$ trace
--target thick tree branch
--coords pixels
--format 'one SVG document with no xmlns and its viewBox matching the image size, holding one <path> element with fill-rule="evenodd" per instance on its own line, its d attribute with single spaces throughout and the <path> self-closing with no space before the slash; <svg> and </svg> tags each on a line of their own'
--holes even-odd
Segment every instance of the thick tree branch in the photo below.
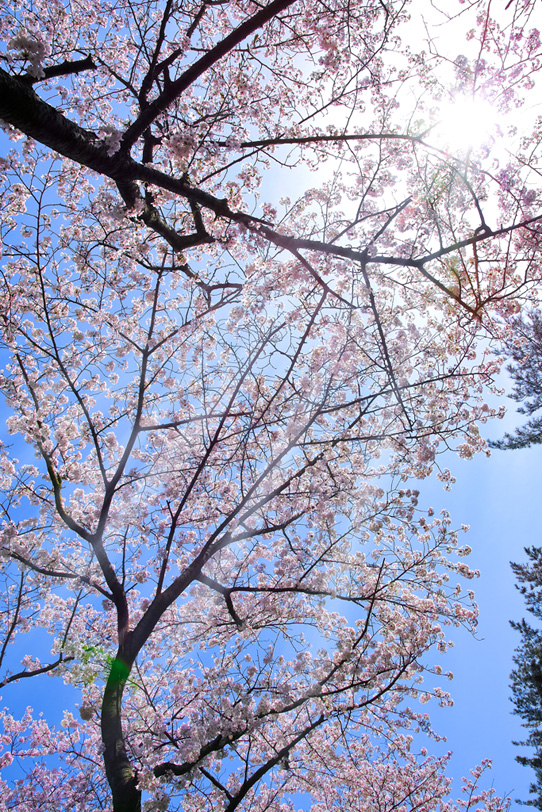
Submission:
<svg viewBox="0 0 542 812">
<path fill-rule="evenodd" d="M 0 119 L 11 125 L 25 134 L 62 155 L 107 177 L 124 182 L 131 177 L 128 168 L 129 162 L 118 156 L 110 156 L 105 145 L 98 140 L 95 134 L 81 127 L 39 97 L 24 79 L 10 75 L 0 67 Z M 138 195 L 134 190 L 134 201 Z"/>
<path fill-rule="evenodd" d="M 38 82 L 57 77 L 76 74 L 88 70 L 95 70 L 97 66 L 89 55 L 83 59 L 71 61 L 66 60 L 60 64 L 43 68 L 43 76 L 38 78 L 29 74 L 22 76 L 21 80 L 29 84 L 34 84 Z"/>
<path fill-rule="evenodd" d="M 295 0 L 272 0 L 272 2 L 240 25 L 193 64 L 175 81 L 171 82 L 158 98 L 145 108 L 133 124 L 128 128 L 123 137 L 122 150 L 128 152 L 143 133 L 159 115 L 163 112 L 200 76 L 244 40 L 295 2 Z"/>
<path fill-rule="evenodd" d="M 65 117 L 54 108 L 39 98 L 28 84 L 20 78 L 11 76 L 0 68 L 0 118 L 33 138 L 63 155 L 116 181 L 123 198 L 129 208 L 133 207 L 141 197 L 136 181 L 146 182 L 180 195 L 193 204 L 209 209 L 216 215 L 255 229 L 272 244 L 292 252 L 307 249 L 355 261 L 415 268 L 444 293 L 473 315 L 478 317 L 478 312 L 453 291 L 426 269 L 426 265 L 451 253 L 496 237 L 503 236 L 542 220 L 542 214 L 494 231 L 486 227 L 468 238 L 419 257 L 372 255 L 367 258 L 366 249 L 359 250 L 311 239 L 297 238 L 282 234 L 260 219 L 245 213 L 232 210 L 227 201 L 191 186 L 185 180 L 172 177 L 150 166 L 144 166 L 120 153 L 109 155 L 106 146 L 98 141 L 96 136 Z M 179 235 L 150 210 L 146 215 L 149 225 L 180 250 L 211 239 L 202 235 Z"/>
</svg>

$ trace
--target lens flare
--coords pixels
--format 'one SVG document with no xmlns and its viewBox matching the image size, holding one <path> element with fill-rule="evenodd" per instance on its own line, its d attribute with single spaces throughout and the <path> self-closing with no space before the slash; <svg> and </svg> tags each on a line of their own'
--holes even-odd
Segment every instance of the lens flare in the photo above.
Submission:
<svg viewBox="0 0 542 812">
<path fill-rule="evenodd" d="M 432 133 L 445 148 L 453 152 L 464 152 L 488 145 L 496 138 L 498 127 L 498 111 L 486 100 L 481 98 L 462 96 L 457 96 L 440 106 L 438 121 L 434 128 Z"/>
</svg>

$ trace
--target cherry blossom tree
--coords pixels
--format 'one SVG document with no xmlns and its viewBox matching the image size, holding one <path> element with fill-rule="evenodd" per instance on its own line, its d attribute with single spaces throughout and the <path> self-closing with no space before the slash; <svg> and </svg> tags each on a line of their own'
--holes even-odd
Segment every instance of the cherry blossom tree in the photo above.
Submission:
<svg viewBox="0 0 542 812">
<path fill-rule="evenodd" d="M 469 457 L 486 447 L 478 428 L 492 413 L 483 398 L 498 364 L 477 347 L 479 337 L 501 336 L 522 301 L 535 297 L 539 278 L 540 214 L 536 167 L 539 130 L 497 165 L 488 145 L 453 150 L 435 135 L 439 107 L 450 93 L 485 98 L 503 115 L 520 103 L 538 69 L 541 44 L 526 2 L 508 5 L 503 21 L 491 18 L 491 3 L 466 3 L 449 16 L 471 14 L 475 55 L 449 59 L 433 44 L 415 53 L 398 39 L 409 25 L 407 4 L 400 1 L 206 0 L 74 3 L 46 0 L 13 4 L 3 0 L 0 116 L 13 143 L 2 162 L 2 392 L 10 414 L 2 447 L 2 687 L 8 702 L 12 683 L 55 676 L 82 692 L 78 713 L 67 707 L 59 730 L 44 718 L 2 716 L 3 808 L 77 810 L 225 809 L 400 810 L 504 809 L 501 799 L 477 788 L 483 766 L 475 770 L 457 807 L 448 802 L 447 758 L 428 755 L 418 737 L 434 736 L 423 703 L 452 701 L 437 682 L 450 625 L 477 623 L 473 592 L 456 582 L 474 578 L 448 514 L 420 509 L 412 481 L 436 470 L 446 486 L 454 477 L 437 463 L 444 447 Z M 51 637 L 50 655 L 35 642 L 43 628 Z"/>
</svg>

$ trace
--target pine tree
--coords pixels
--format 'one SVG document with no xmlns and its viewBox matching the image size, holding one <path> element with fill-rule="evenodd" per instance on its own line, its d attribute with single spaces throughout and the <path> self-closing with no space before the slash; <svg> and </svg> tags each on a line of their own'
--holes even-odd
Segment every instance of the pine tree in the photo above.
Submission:
<svg viewBox="0 0 542 812">
<path fill-rule="evenodd" d="M 532 626 L 523 618 L 520 622 L 511 622 L 512 627 L 521 633 L 521 642 L 517 649 L 513 659 L 516 667 L 511 674 L 512 701 L 514 706 L 514 712 L 523 720 L 522 724 L 529 732 L 525 742 L 513 742 L 517 745 L 534 748 L 534 754 L 530 756 L 517 755 L 516 759 L 519 763 L 533 768 L 535 772 L 535 781 L 530 784 L 531 799 L 519 802 L 542 810 L 542 631 Z M 525 549 L 530 561 L 525 564 L 512 563 L 512 568 L 518 581 L 518 588 L 525 598 L 527 608 L 538 620 L 542 619 L 542 547 L 530 547 Z"/>
<path fill-rule="evenodd" d="M 494 448 L 503 449 L 512 449 L 525 448 L 542 442 L 542 415 L 533 416 L 542 408 L 542 314 L 536 310 L 531 310 L 524 316 L 517 317 L 513 322 L 514 330 L 513 337 L 506 343 L 504 353 L 513 361 L 506 367 L 514 382 L 514 388 L 510 396 L 520 404 L 518 412 L 530 416 L 529 420 L 512 434 L 506 433 L 502 439 L 491 443 Z"/>
</svg>

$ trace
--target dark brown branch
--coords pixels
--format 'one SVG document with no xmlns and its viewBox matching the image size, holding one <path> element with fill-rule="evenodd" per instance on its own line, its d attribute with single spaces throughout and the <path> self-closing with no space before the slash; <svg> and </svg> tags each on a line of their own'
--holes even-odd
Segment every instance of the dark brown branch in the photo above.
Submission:
<svg viewBox="0 0 542 812">
<path fill-rule="evenodd" d="M 43 70 L 44 75 L 38 78 L 27 74 L 21 77 L 21 80 L 31 85 L 41 81 L 62 76 L 76 74 L 88 70 L 95 70 L 97 66 L 92 59 L 90 55 L 85 58 L 80 60 L 69 61 L 67 60 L 58 65 L 45 67 Z"/>
<path fill-rule="evenodd" d="M 149 166 L 144 166 L 119 153 L 109 155 L 106 146 L 99 141 L 95 134 L 84 129 L 42 100 L 22 78 L 11 76 L 0 68 L 0 118 L 36 140 L 70 159 L 114 180 L 128 208 L 134 207 L 141 197 L 136 181 L 154 184 L 186 199 L 192 204 L 206 208 L 219 217 L 253 228 L 257 225 L 260 235 L 278 247 L 293 251 L 307 249 L 360 262 L 415 268 L 428 280 L 473 315 L 478 318 L 478 312 L 426 269 L 428 263 L 466 247 L 480 243 L 490 238 L 502 236 L 542 220 L 542 214 L 494 231 L 486 227 L 471 237 L 417 258 L 409 257 L 374 255 L 368 257 L 364 251 L 311 239 L 300 239 L 279 233 L 267 223 L 246 213 L 231 210 L 226 198 L 222 199 L 189 185 L 186 180 L 172 177 Z M 290 4 L 285 0 L 276 0 L 277 3 Z M 263 11 L 271 9 L 273 3 Z"/>
<path fill-rule="evenodd" d="M 377 133 L 343 134 L 327 134 L 293 137 L 279 136 L 272 138 L 241 142 L 238 146 L 243 149 L 270 146 L 293 145 L 314 144 L 330 142 L 334 143 L 341 142 L 373 140 L 399 140 L 411 142 L 430 147 L 423 140 L 424 133 L 420 135 L 413 135 L 397 133 Z M 223 147 L 229 147 L 228 141 L 218 141 L 217 145 Z"/>
<path fill-rule="evenodd" d="M 316 720 L 308 725 L 289 743 L 276 752 L 275 756 L 270 759 L 256 770 L 250 778 L 246 780 L 237 793 L 226 807 L 224 812 L 233 812 L 253 786 L 268 772 L 283 761 L 294 747 L 325 721 L 326 717 L 322 713 Z"/>
<path fill-rule="evenodd" d="M 152 86 L 152 84 L 158 72 L 156 68 L 161 48 L 165 38 L 166 30 L 169 19 L 172 6 L 172 0 L 168 0 L 163 12 L 158 35 L 155 45 L 149 68 L 141 83 L 139 95 L 139 101 L 142 107 L 146 105 L 147 96 Z"/>
<path fill-rule="evenodd" d="M 194 761 L 178 764 L 170 762 L 165 762 L 155 766 L 153 772 L 156 777 L 162 777 L 169 773 L 176 776 L 181 776 L 190 772 L 199 762 L 212 753 L 222 749 L 245 734 L 247 730 L 243 730 L 225 736 L 220 734 L 202 747 L 198 756 Z"/>
<path fill-rule="evenodd" d="M 199 768 L 202 774 L 216 787 L 225 794 L 230 801 L 233 797 L 229 791 L 223 785 L 220 781 L 207 770 L 201 766 Z"/>
<path fill-rule="evenodd" d="M 62 155 L 107 177 L 124 184 L 125 192 L 129 184 L 133 184 L 132 195 L 134 203 L 138 198 L 138 191 L 133 182 L 133 172 L 129 171 L 130 162 L 118 155 L 110 156 L 106 147 L 93 132 L 86 130 L 65 116 L 58 110 L 41 99 L 23 78 L 12 76 L 0 67 L 0 118 L 25 134 Z"/>
<path fill-rule="evenodd" d="M 56 661 L 45 666 L 43 666 L 32 671 L 22 671 L 9 676 L 0 683 L 0 689 L 8 684 L 25 678 L 29 678 L 41 674 L 48 673 L 56 668 L 64 662 L 74 661 L 74 657 L 71 656 L 65 657 L 61 653 Z"/>
<path fill-rule="evenodd" d="M 396 398 L 406 418 L 409 427 L 412 431 L 413 425 L 403 400 L 400 389 L 397 382 L 393 364 L 390 357 L 386 339 L 379 313 L 367 270 L 366 265 L 366 261 L 361 263 L 361 268 L 367 292 L 368 293 L 371 307 L 377 328 L 388 374 Z"/>
<path fill-rule="evenodd" d="M 107 599 L 112 601 L 113 597 L 110 593 L 92 580 L 89 576 L 83 576 L 76 573 L 58 570 L 54 570 L 46 567 L 39 566 L 20 554 L 11 552 L 8 548 L 3 547 L 2 550 L 5 554 L 16 560 L 33 571 L 48 577 L 61 579 L 76 580 L 96 590 Z"/>
<path fill-rule="evenodd" d="M 224 587 L 216 581 L 202 573 L 200 573 L 197 579 L 203 584 L 207 586 L 214 591 L 220 593 L 224 597 L 229 613 L 239 630 L 244 629 L 246 624 L 239 616 L 235 610 L 231 597 L 232 589 Z"/>
<path fill-rule="evenodd" d="M 168 85 L 161 95 L 142 111 L 137 120 L 128 128 L 123 137 L 122 150 L 128 152 L 138 139 L 159 115 L 163 112 L 200 76 L 245 39 L 295 2 L 295 0 L 274 0 L 268 5 L 263 8 L 250 18 L 244 22 L 187 69 L 177 80 Z"/>
<path fill-rule="evenodd" d="M 339 300 L 349 308 L 354 309 L 354 305 L 339 294 L 330 287 L 306 259 L 294 248 L 289 248 L 290 253 L 296 258 L 315 280 L 325 293 Z"/>
<path fill-rule="evenodd" d="M 168 244 L 177 252 L 182 252 L 188 248 L 204 244 L 209 244 L 214 242 L 214 238 L 207 233 L 203 227 L 192 234 L 181 234 L 165 222 L 160 216 L 155 207 L 146 204 L 144 210 L 138 217 L 150 228 L 165 239 Z M 195 278 L 196 275 L 191 271 L 188 265 L 183 265 L 183 272 L 191 278 Z"/>
</svg>

